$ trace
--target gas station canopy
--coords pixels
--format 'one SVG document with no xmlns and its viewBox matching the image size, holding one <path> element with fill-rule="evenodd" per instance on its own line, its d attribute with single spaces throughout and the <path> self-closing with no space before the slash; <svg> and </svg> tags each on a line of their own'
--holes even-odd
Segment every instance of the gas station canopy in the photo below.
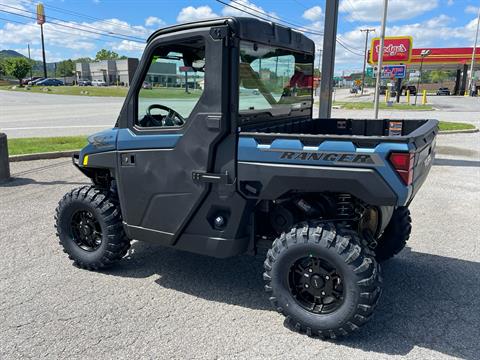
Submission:
<svg viewBox="0 0 480 360">
<path fill-rule="evenodd" d="M 430 51 L 429 55 L 423 58 L 423 70 L 462 70 L 465 65 L 469 66 L 470 65 L 473 49 L 472 47 L 462 47 L 458 48 L 413 48 L 411 54 L 410 62 L 400 63 L 397 64 L 406 64 L 409 70 L 418 70 L 422 61 L 421 53 L 428 50 Z M 480 63 L 480 48 L 477 48 L 475 55 L 476 63 Z M 371 60 L 369 55 L 369 64 L 374 65 Z"/>
</svg>

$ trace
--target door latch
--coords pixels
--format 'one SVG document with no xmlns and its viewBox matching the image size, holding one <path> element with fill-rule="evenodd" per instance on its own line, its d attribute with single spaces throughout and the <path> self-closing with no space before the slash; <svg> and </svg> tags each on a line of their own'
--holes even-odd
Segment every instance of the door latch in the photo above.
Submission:
<svg viewBox="0 0 480 360">
<path fill-rule="evenodd" d="M 136 158 L 135 154 L 127 153 L 123 153 L 120 155 L 121 159 L 120 160 L 121 166 L 135 166 Z"/>
<path fill-rule="evenodd" d="M 197 171 L 193 171 L 195 172 L 192 172 L 192 178 L 194 182 L 205 183 L 227 184 L 229 184 L 229 178 L 228 173 L 223 174 L 211 173 Z"/>
</svg>

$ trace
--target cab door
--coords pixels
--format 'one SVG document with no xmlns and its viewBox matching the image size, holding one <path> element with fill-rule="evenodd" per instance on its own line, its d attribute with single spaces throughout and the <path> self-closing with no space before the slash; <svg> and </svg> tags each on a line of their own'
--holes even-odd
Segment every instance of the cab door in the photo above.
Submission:
<svg viewBox="0 0 480 360">
<path fill-rule="evenodd" d="M 226 121 L 222 115 L 227 98 L 226 85 L 228 62 L 228 48 L 224 46 L 222 39 L 214 39 L 210 34 L 211 29 L 199 30 L 162 35 L 148 45 L 137 72 L 125 106 L 123 110 L 127 114 L 127 126 L 120 129 L 117 141 L 118 159 L 118 189 L 124 221 L 130 236 L 135 239 L 156 241 L 167 245 L 173 243 L 206 196 L 210 180 L 215 182 L 215 176 L 209 178 L 208 174 L 214 166 L 213 161 L 215 151 L 227 130 Z"/>
</svg>

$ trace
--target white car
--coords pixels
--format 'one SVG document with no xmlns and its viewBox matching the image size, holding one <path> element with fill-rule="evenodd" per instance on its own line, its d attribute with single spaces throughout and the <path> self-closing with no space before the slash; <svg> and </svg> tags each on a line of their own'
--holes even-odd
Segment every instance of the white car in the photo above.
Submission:
<svg viewBox="0 0 480 360">
<path fill-rule="evenodd" d="M 107 86 L 107 83 L 105 81 L 101 80 L 94 80 L 91 82 L 92 86 Z"/>
</svg>

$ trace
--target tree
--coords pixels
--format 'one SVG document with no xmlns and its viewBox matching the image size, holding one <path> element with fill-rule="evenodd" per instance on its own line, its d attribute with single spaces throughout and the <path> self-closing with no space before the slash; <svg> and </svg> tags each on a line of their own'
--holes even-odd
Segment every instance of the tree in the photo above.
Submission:
<svg viewBox="0 0 480 360">
<path fill-rule="evenodd" d="M 57 64 L 57 70 L 60 76 L 63 77 L 73 76 L 75 70 L 75 66 L 74 62 L 70 59 L 62 61 Z"/>
<path fill-rule="evenodd" d="M 442 83 L 449 77 L 449 73 L 448 71 L 440 70 L 432 70 L 429 75 L 430 79 L 431 82 L 436 83 Z"/>
<path fill-rule="evenodd" d="M 0 76 L 2 76 L 6 74 L 5 66 L 5 62 L 4 59 L 0 58 Z"/>
<path fill-rule="evenodd" d="M 5 69 L 7 74 L 19 80 L 20 85 L 22 84 L 21 80 L 31 71 L 32 67 L 32 62 L 25 58 L 6 58 L 5 61 Z"/>
<path fill-rule="evenodd" d="M 104 60 L 115 60 L 119 59 L 119 55 L 116 52 L 104 49 L 101 49 L 101 50 L 97 52 L 95 59 L 95 60 L 99 61 Z"/>
</svg>

